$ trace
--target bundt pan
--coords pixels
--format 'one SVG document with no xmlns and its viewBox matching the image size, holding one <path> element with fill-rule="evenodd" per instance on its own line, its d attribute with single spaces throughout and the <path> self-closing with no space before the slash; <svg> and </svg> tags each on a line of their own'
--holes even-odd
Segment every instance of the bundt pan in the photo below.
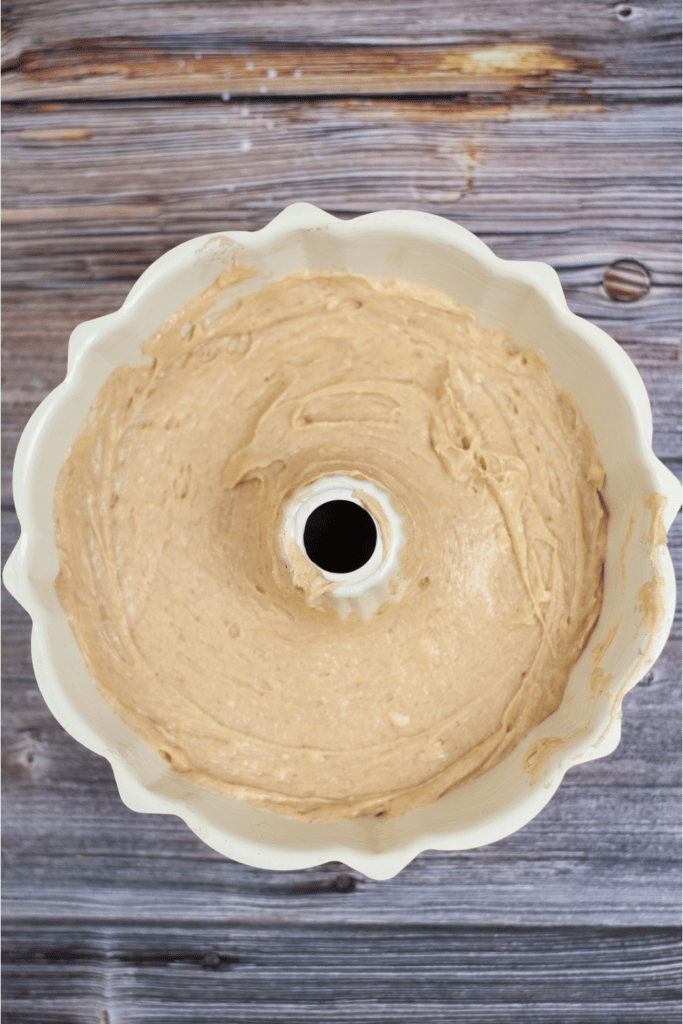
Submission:
<svg viewBox="0 0 683 1024">
<path fill-rule="evenodd" d="M 119 311 L 76 327 L 70 339 L 66 380 L 39 405 L 20 439 L 14 469 L 14 495 L 22 532 L 4 570 L 5 585 L 33 618 L 32 654 L 37 682 L 52 713 L 73 738 L 110 761 L 124 803 L 137 812 L 177 814 L 209 846 L 238 862 L 280 871 L 303 868 L 335 860 L 377 879 L 392 877 L 424 849 L 463 850 L 494 842 L 520 829 L 547 804 L 570 766 L 612 753 L 619 740 L 622 697 L 645 675 L 663 649 L 675 611 L 675 580 L 665 535 L 680 505 L 680 484 L 653 454 L 651 412 L 645 387 L 634 365 L 614 340 L 568 310 L 557 274 L 544 263 L 502 261 L 469 231 L 443 218 L 409 210 L 376 212 L 343 222 L 308 204 L 294 204 L 257 232 L 227 232 L 191 239 L 165 254 L 143 273 Z M 175 311 L 214 282 L 235 254 L 261 274 L 230 290 L 235 297 L 257 289 L 266 280 L 308 268 L 401 278 L 434 288 L 475 311 L 482 326 L 507 330 L 519 348 L 532 347 L 544 355 L 556 384 L 570 392 L 594 433 L 607 480 L 604 497 L 610 515 L 603 606 L 597 626 L 571 674 L 560 708 L 538 726 L 498 766 L 448 792 L 434 804 L 385 821 L 373 817 L 328 823 L 287 820 L 184 780 L 120 720 L 93 683 L 54 590 L 59 564 L 53 533 L 53 500 L 57 475 L 101 385 L 116 366 L 141 360 L 140 345 Z"/>
</svg>

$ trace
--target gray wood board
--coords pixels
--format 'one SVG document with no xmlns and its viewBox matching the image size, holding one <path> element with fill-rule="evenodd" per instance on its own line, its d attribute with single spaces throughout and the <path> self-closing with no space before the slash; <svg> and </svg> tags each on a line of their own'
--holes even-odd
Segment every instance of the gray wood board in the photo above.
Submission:
<svg viewBox="0 0 683 1024">
<path fill-rule="evenodd" d="M 68 925 L 43 924 L 38 945 L 36 931 L 17 922 L 7 932 L 12 945 L 5 969 L 10 995 L 3 1000 L 5 1024 L 40 1020 L 40 1024 L 135 1024 L 275 1022 L 329 1021 L 359 1024 L 374 1022 L 458 1022 L 490 1024 L 497 1022 L 585 1024 L 595 1022 L 671 1022 L 676 1021 L 679 943 L 676 929 L 632 930 L 594 929 L 585 938 L 570 928 L 493 930 L 447 925 L 436 928 L 414 926 L 403 929 L 399 943 L 393 926 L 330 923 L 326 913 L 335 903 L 349 909 L 357 894 L 319 898 L 318 926 L 257 922 L 246 926 L 228 919 L 207 925 L 198 921 L 181 930 L 151 922 L 133 927 L 97 922 L 76 932 Z M 30 991 L 34 1017 L 26 1017 L 19 986 Z"/>
<path fill-rule="evenodd" d="M 44 274 L 48 259 L 57 259 L 52 272 L 68 270 L 59 259 L 58 240 L 82 232 L 84 243 L 104 229 L 109 234 L 184 236 L 188 231 L 259 227 L 287 202 L 306 199 L 343 216 L 406 205 L 466 220 L 473 231 L 495 237 L 514 235 L 548 239 L 558 259 L 575 257 L 589 238 L 604 253 L 640 244 L 675 260 L 680 200 L 680 118 L 677 104 L 620 103 L 616 104 L 529 102 L 519 104 L 453 99 L 425 101 L 356 98 L 330 101 L 286 100 L 65 104 L 9 107 L 4 116 L 5 224 L 57 240 L 33 267 L 17 266 L 22 281 L 28 271 Z M 138 263 L 116 268 L 137 277 Z"/>
<path fill-rule="evenodd" d="M 324 0 L 216 0 L 166 0 L 162 3 L 147 3 L 136 0 L 118 0 L 116 20 L 111 18 L 110 0 L 73 0 L 68 5 L 62 0 L 15 0 L 5 5 L 3 31 L 6 60 L 14 60 L 25 49 L 46 48 L 72 38 L 127 38 L 131 47 L 156 38 L 177 44 L 184 39 L 202 40 L 217 49 L 251 40 L 263 44 L 298 44 L 315 47 L 327 44 L 387 45 L 446 44 L 484 42 L 497 33 L 512 39 L 577 37 L 599 44 L 620 31 L 624 40 L 635 36 L 676 39 L 681 27 L 680 6 L 671 0 L 649 0 L 646 5 L 611 4 L 593 0 L 578 0 L 570 6 L 547 0 L 442 0 L 426 5 L 420 0 L 336 0 L 332 5 Z"/>
</svg>

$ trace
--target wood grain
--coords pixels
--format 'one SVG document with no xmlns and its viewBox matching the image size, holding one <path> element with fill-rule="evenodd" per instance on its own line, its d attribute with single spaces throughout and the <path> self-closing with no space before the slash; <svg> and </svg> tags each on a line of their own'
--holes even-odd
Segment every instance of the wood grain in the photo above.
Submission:
<svg viewBox="0 0 683 1024">
<path fill-rule="evenodd" d="M 680 7 L 671 0 L 650 0 L 646 7 L 604 4 L 588 0 L 577 0 L 571 6 L 540 0 L 512 3 L 507 0 L 441 0 L 427 6 L 419 0 L 335 0 L 334 5 L 321 0 L 198 0 L 192 3 L 176 0 L 151 5 L 137 0 L 119 0 L 116 19 L 112 19 L 108 0 L 71 0 L 67 7 L 62 0 L 8 0 L 3 11 L 4 43 L 10 57 L 30 46 L 49 46 L 59 39 L 71 39 L 77 27 L 80 35 L 105 39 L 124 34 L 140 41 L 154 35 L 168 40 L 190 35 L 215 44 L 226 38 L 242 41 L 250 38 L 263 43 L 298 42 L 310 46 L 333 42 L 386 45 L 405 43 L 451 43 L 472 39 L 483 41 L 494 31 L 521 38 L 540 32 L 549 37 L 571 36 L 593 41 L 602 39 L 615 27 L 673 38 L 681 27 Z"/>
<path fill-rule="evenodd" d="M 430 4 L 384 0 L 360 5 L 354 0 L 331 5 L 305 0 L 283 3 L 118 4 L 114 20 L 105 2 L 64 4 L 59 0 L 9 4 L 5 24 L 4 100 L 192 96 L 314 96 L 366 94 L 522 93 L 540 85 L 555 92 L 592 95 L 678 98 L 678 12 L 670 2 L 649 3 L 648 8 L 624 4 L 605 5 L 583 0 L 570 6 L 535 0 L 518 5 L 491 0 Z"/>
<path fill-rule="evenodd" d="M 45 923 L 38 947 L 34 930 L 18 923 L 8 931 L 12 949 L 5 975 L 10 986 L 16 978 L 32 992 L 32 1003 L 44 1024 L 91 1024 L 95 1021 L 166 1024 L 173 1021 L 200 1021 L 204 1024 L 320 1020 L 361 1024 L 373 1022 L 500 1022 L 584 1024 L 604 1020 L 651 1023 L 674 1020 L 678 979 L 679 939 L 676 929 L 638 930 L 625 937 L 619 930 L 595 929 L 586 940 L 573 929 L 551 928 L 536 932 L 518 928 L 500 930 L 447 926 L 429 929 L 410 927 L 403 929 L 405 943 L 398 947 L 391 926 L 328 925 L 322 912 L 319 927 L 243 925 L 228 921 L 214 925 L 194 924 L 179 935 L 170 928 L 153 924 L 128 928 L 113 924 L 81 931 L 76 943 L 68 928 Z M 22 1021 L 22 1000 L 11 998 L 3 1003 L 8 1024 Z"/>
<path fill-rule="evenodd" d="M 27 51 L 5 69 L 5 100 L 90 97 L 117 98 L 148 96 L 282 96 L 416 93 L 420 94 L 509 91 L 525 84 L 542 82 L 561 87 L 596 87 L 600 64 L 541 44 L 498 42 L 488 46 L 428 47 L 327 47 L 318 49 L 242 48 L 236 53 L 204 54 L 131 46 L 129 39 L 100 40 L 82 39 L 66 47 Z M 607 85 L 624 90 L 626 78 Z"/>
<path fill-rule="evenodd" d="M 307 199 L 343 218 L 385 208 L 410 207 L 445 215 L 480 235 L 502 258 L 543 260 L 557 268 L 571 309 L 606 329 L 639 366 L 653 405 L 655 451 L 680 476 L 680 7 L 671 0 L 635 4 L 580 0 L 568 5 L 539 0 L 335 0 L 158 0 L 8 0 L 4 8 L 3 391 L 3 560 L 19 535 L 10 486 L 11 458 L 30 412 L 64 376 L 68 335 L 77 323 L 116 310 L 136 278 L 161 253 L 189 237 L 224 229 L 259 229 L 286 203 Z M 667 1024 L 680 1019 L 680 608 L 662 657 L 625 701 L 621 744 L 611 757 L 573 768 L 543 813 L 514 836 L 477 851 L 423 853 L 396 878 L 379 884 L 335 863 L 304 871 L 264 872 L 221 858 L 172 816 L 133 814 L 121 802 L 108 764 L 72 740 L 50 715 L 34 682 L 28 616 L 4 594 L 4 955 L 3 1024 L 214 1024 L 282 1021 L 567 1024 Z M 652 286 L 633 302 L 616 301 L 604 286 L 609 266 L 626 259 L 644 266 Z M 668 537 L 680 581 L 680 515 Z"/>
<path fill-rule="evenodd" d="M 286 203 L 302 198 L 347 215 L 403 204 L 467 218 L 478 233 L 561 234 L 569 253 L 577 232 L 586 231 L 602 246 L 615 248 L 647 238 L 650 249 L 674 252 L 678 234 L 680 127 L 676 105 L 527 104 L 493 103 L 449 98 L 437 101 L 364 100 L 228 102 L 64 105 L 8 108 L 4 118 L 5 221 L 17 227 L 45 220 L 44 233 L 54 234 L 58 218 L 86 233 L 118 223 L 118 231 L 181 233 L 217 226 L 255 228 Z"/>
<path fill-rule="evenodd" d="M 82 38 L 108 40 L 124 37 L 141 48 L 152 38 L 171 48 L 190 38 L 210 53 L 231 44 L 298 45 L 313 48 L 337 44 L 372 46 L 484 44 L 497 34 L 508 39 L 581 40 L 585 46 L 600 46 L 613 36 L 625 41 L 655 39 L 675 41 L 681 29 L 680 6 L 670 0 L 650 0 L 646 6 L 578 0 L 571 5 L 538 0 L 514 3 L 509 0 L 440 0 L 430 5 L 418 0 L 336 0 L 332 5 L 324 0 L 193 0 L 166 0 L 162 3 L 146 3 L 139 0 L 118 0 L 114 19 L 108 0 L 71 0 L 68 5 L 61 0 L 8 0 L 3 9 L 3 47 L 6 61 L 16 60 L 24 50 L 53 48 L 57 42 Z M 675 75 L 677 68 L 675 59 L 660 70 Z"/>
</svg>

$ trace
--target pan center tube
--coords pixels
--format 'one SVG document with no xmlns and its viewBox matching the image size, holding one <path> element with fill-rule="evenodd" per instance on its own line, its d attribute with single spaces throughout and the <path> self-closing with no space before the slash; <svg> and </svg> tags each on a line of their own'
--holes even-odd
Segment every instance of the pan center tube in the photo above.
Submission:
<svg viewBox="0 0 683 1024">
<path fill-rule="evenodd" d="M 354 610 L 366 619 L 387 601 L 399 597 L 402 590 L 398 577 L 399 553 L 404 542 L 402 519 L 395 510 L 386 491 L 370 481 L 341 474 L 321 477 L 313 484 L 300 490 L 285 509 L 280 537 L 282 554 L 292 573 L 295 584 L 305 590 L 310 604 L 332 604 L 343 619 Z"/>
</svg>

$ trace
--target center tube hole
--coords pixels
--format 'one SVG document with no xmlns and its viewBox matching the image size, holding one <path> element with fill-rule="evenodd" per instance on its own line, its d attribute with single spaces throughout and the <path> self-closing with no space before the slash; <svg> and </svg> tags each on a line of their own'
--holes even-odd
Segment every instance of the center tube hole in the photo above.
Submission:
<svg viewBox="0 0 683 1024">
<path fill-rule="evenodd" d="M 374 553 L 377 542 L 377 528 L 372 517 L 362 506 L 348 500 L 333 500 L 320 505 L 309 515 L 304 529 L 303 542 L 308 557 L 320 568 L 328 572 L 339 574 L 351 573 L 366 564 Z"/>
</svg>

